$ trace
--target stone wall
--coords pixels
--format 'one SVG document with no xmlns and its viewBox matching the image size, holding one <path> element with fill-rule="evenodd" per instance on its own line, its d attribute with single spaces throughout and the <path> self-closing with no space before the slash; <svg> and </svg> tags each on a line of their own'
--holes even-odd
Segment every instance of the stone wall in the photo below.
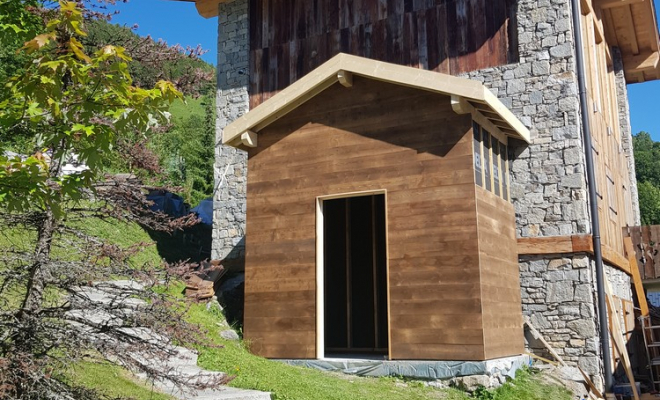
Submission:
<svg viewBox="0 0 660 400">
<path fill-rule="evenodd" d="M 222 145 L 222 133 L 224 128 L 249 110 L 249 96 L 248 92 L 249 78 L 249 17 L 247 0 L 234 0 L 219 4 L 217 91 L 216 99 L 217 105 L 215 162 L 214 220 L 212 259 L 232 259 L 241 264 L 244 256 L 244 236 L 245 230 L 247 167 L 247 153 L 232 147 Z"/>
<path fill-rule="evenodd" d="M 584 170 L 584 154 L 579 126 L 579 106 L 570 5 L 569 0 L 518 0 L 518 11 L 519 63 L 469 73 L 465 76 L 483 82 L 531 130 L 533 143 L 529 145 L 511 141 L 510 145 L 513 157 L 511 169 L 511 194 L 516 210 L 518 237 L 569 235 L 588 233 L 590 228 L 587 204 L 586 176 Z"/>
<path fill-rule="evenodd" d="M 616 84 L 619 118 L 621 137 L 621 143 L 627 159 L 631 186 L 629 190 L 632 200 L 633 224 L 637 226 L 641 225 L 641 217 L 639 207 L 638 193 L 632 141 L 632 130 L 630 120 L 630 114 L 627 90 L 622 57 L 620 51 L 616 48 L 612 48 L 612 54 L 613 64 L 616 77 Z"/>
<path fill-rule="evenodd" d="M 521 280 L 521 293 L 523 313 L 529 316 L 531 322 L 564 360 L 580 366 L 597 384 L 603 382 L 600 376 L 601 366 L 597 323 L 595 281 L 592 263 L 587 254 L 577 254 L 572 256 L 533 256 L 521 258 L 520 266 Z M 528 337 L 529 346 L 537 354 L 547 354 L 544 345 Z"/>
<path fill-rule="evenodd" d="M 520 261 L 521 293 L 523 312 L 562 358 L 569 363 L 579 365 L 592 379 L 598 385 L 602 384 L 601 370 L 603 365 L 600 360 L 601 352 L 598 333 L 600 329 L 597 316 L 597 303 L 595 269 L 595 262 L 587 254 L 577 254 L 569 256 L 523 256 Z M 612 288 L 613 295 L 632 302 L 631 282 L 630 277 L 619 269 L 605 265 L 605 273 Z M 529 346 L 536 354 L 544 354 L 552 359 L 541 342 L 528 337 Z"/>
</svg>

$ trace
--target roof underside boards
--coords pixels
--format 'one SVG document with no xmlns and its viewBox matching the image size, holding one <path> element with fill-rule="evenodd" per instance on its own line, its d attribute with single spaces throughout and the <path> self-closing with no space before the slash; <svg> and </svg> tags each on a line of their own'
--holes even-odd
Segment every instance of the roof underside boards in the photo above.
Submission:
<svg viewBox="0 0 660 400">
<path fill-rule="evenodd" d="M 223 133 L 223 143 L 238 147 L 242 145 L 255 148 L 257 144 L 257 133 L 261 130 L 337 82 L 346 87 L 352 86 L 352 75 L 450 96 L 453 108 L 459 114 L 471 113 L 481 121 L 485 121 L 491 129 L 499 130 L 503 135 L 530 142 L 530 132 L 490 91 L 479 82 L 426 70 L 392 64 L 340 53 L 308 74 L 226 127 Z"/>
<path fill-rule="evenodd" d="M 626 79 L 628 83 L 636 83 L 660 79 L 660 61 L 658 28 L 653 0 L 592 0 L 597 18 L 602 19 L 605 36 L 608 44 L 619 48 L 622 54 Z M 590 0 L 582 0 L 584 15 L 590 11 L 584 3 Z"/>
</svg>

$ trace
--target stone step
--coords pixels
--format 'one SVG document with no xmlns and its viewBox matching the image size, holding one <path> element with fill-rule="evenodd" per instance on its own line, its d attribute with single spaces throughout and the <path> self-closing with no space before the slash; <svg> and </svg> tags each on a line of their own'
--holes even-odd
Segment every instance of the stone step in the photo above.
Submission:
<svg viewBox="0 0 660 400">
<path fill-rule="evenodd" d="M 172 355 L 165 359 L 155 359 L 147 353 L 137 352 L 130 355 L 135 360 L 151 368 L 171 371 L 174 377 L 192 384 L 205 382 L 210 383 L 220 378 L 226 377 L 226 373 L 205 370 L 197 366 L 198 354 L 194 351 L 183 347 L 171 345 L 168 337 L 144 327 L 118 329 L 125 334 L 143 339 Z M 85 320 L 94 325 L 111 324 L 117 326 L 121 324 L 121 319 L 105 311 L 95 309 L 94 304 L 105 305 L 116 304 L 125 310 L 126 315 L 145 305 L 144 301 L 130 297 L 132 293 L 143 289 L 142 285 L 134 281 L 114 281 L 110 282 L 98 282 L 90 287 L 80 287 L 76 289 L 79 301 L 84 300 L 84 305 L 79 309 L 70 311 L 69 315 L 72 319 Z M 170 380 L 152 382 L 155 388 L 178 399 L 193 400 L 271 400 L 270 393 L 252 390 L 240 389 L 224 386 L 203 390 L 187 390 L 183 391 Z M 138 378 L 146 379 L 146 375 L 138 373 Z M 105 340 L 103 335 L 98 335 L 97 340 Z M 83 324 L 77 323 L 82 329 L 86 329 Z"/>
<path fill-rule="evenodd" d="M 75 289 L 75 291 L 78 297 L 74 300 L 83 300 L 93 304 L 108 305 L 115 305 L 122 308 L 136 309 L 146 305 L 146 301 L 136 298 L 130 297 L 130 294 L 118 292 L 112 293 L 93 287 L 79 287 Z"/>
</svg>

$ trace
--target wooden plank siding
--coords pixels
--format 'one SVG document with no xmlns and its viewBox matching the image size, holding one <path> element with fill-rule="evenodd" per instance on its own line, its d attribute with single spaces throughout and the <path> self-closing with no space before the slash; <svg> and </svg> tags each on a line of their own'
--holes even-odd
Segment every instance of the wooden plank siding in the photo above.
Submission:
<svg viewBox="0 0 660 400">
<path fill-rule="evenodd" d="M 596 34 L 600 23 L 611 24 L 604 20 L 611 13 L 618 15 L 626 9 L 630 12 L 629 6 L 604 10 L 598 8 L 582 16 L 582 32 L 587 69 L 587 98 L 595 164 L 596 184 L 598 199 L 598 208 L 601 230 L 602 244 L 618 254 L 617 258 L 625 261 L 623 243 L 623 231 L 625 227 L 635 225 L 632 207 L 632 188 L 626 154 L 622 147 L 622 133 L 618 107 L 616 75 L 610 53 L 610 46 L 616 45 L 614 36 L 609 34 L 602 40 Z M 621 50 L 626 51 L 619 43 Z M 587 0 L 590 5 L 592 0 Z"/>
<path fill-rule="evenodd" d="M 522 324 L 521 297 L 514 209 L 513 205 L 481 187 L 477 187 L 476 195 L 477 203 L 477 218 L 482 289 L 481 297 L 482 303 L 485 354 L 487 359 L 497 358 L 524 352 L 523 331 L 519 328 Z"/>
<path fill-rule="evenodd" d="M 462 0 L 432 1 L 392 0 L 250 0 L 250 108 L 255 107 L 340 52 L 388 62 L 456 75 L 461 73 L 505 64 L 517 60 L 516 24 L 508 23 L 515 10 L 515 0 Z"/>
<path fill-rule="evenodd" d="M 510 287 L 517 286 L 518 276 L 509 275 L 511 259 L 517 271 L 516 237 L 508 237 L 514 229 L 513 208 L 506 202 L 494 218 L 481 217 L 481 228 L 489 247 L 479 248 L 476 191 L 472 155 L 472 122 L 470 116 L 454 114 L 447 96 L 356 77 L 352 88 L 335 85 L 260 132 L 258 148 L 249 149 L 247 200 L 245 311 L 244 335 L 257 355 L 273 358 L 316 358 L 315 292 L 316 276 L 316 197 L 371 190 L 386 190 L 387 211 L 390 318 L 390 357 L 395 359 L 482 360 L 490 354 L 505 355 L 519 354 L 522 348 L 515 338 L 521 335 L 519 294 L 509 293 Z M 496 251 L 502 232 L 511 255 L 501 256 Z M 493 331 L 487 353 L 484 344 L 484 320 Z M 513 315 L 504 322 L 496 308 L 501 306 Z M 483 318 L 482 294 L 486 291 L 488 316 Z M 493 286 L 483 286 L 483 273 L 492 275 Z M 490 213 L 494 207 L 489 197 L 482 207 Z M 507 344 L 494 339 L 500 332 L 507 335 Z M 509 328 L 513 320 L 517 320 L 518 334 Z M 480 259 L 490 267 L 480 271 Z"/>
</svg>

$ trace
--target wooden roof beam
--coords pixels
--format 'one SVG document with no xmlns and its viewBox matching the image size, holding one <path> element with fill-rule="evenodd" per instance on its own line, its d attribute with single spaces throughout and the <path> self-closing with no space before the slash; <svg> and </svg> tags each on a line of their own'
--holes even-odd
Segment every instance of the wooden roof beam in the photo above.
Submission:
<svg viewBox="0 0 660 400">
<path fill-rule="evenodd" d="M 241 134 L 241 142 L 244 146 L 252 148 L 256 148 L 258 143 L 257 134 L 254 132 L 249 130 Z"/>
<path fill-rule="evenodd" d="M 218 16 L 219 4 L 224 2 L 227 0 L 196 0 L 195 4 L 199 14 L 205 18 L 210 18 Z"/>
<path fill-rule="evenodd" d="M 591 0 L 581 0 L 580 3 L 581 12 L 583 15 L 587 15 L 594 11 L 591 3 Z"/>
<path fill-rule="evenodd" d="M 637 39 L 637 35 L 635 29 L 635 25 L 630 6 L 626 6 L 625 10 L 623 14 L 624 22 L 625 37 L 629 38 L 631 47 L 632 54 L 635 55 L 639 54 L 639 44 Z"/>
<path fill-rule="evenodd" d="M 353 86 L 353 74 L 349 72 L 342 70 L 340 70 L 337 75 L 338 81 L 341 85 L 345 87 L 350 88 Z"/>
<path fill-rule="evenodd" d="M 199 14 L 205 18 L 210 18 L 218 16 L 219 4 L 228 1 L 226 0 L 173 0 L 176 1 L 194 2 L 196 7 Z"/>
<path fill-rule="evenodd" d="M 631 4 L 643 3 L 651 0 L 593 0 L 594 6 L 603 9 L 615 8 L 618 7 L 627 6 Z"/>
<path fill-rule="evenodd" d="M 624 61 L 625 71 L 627 73 L 633 73 L 645 71 L 650 70 L 654 70 L 658 67 L 660 60 L 660 52 L 648 52 L 633 56 L 624 56 L 623 63 Z"/>
</svg>

